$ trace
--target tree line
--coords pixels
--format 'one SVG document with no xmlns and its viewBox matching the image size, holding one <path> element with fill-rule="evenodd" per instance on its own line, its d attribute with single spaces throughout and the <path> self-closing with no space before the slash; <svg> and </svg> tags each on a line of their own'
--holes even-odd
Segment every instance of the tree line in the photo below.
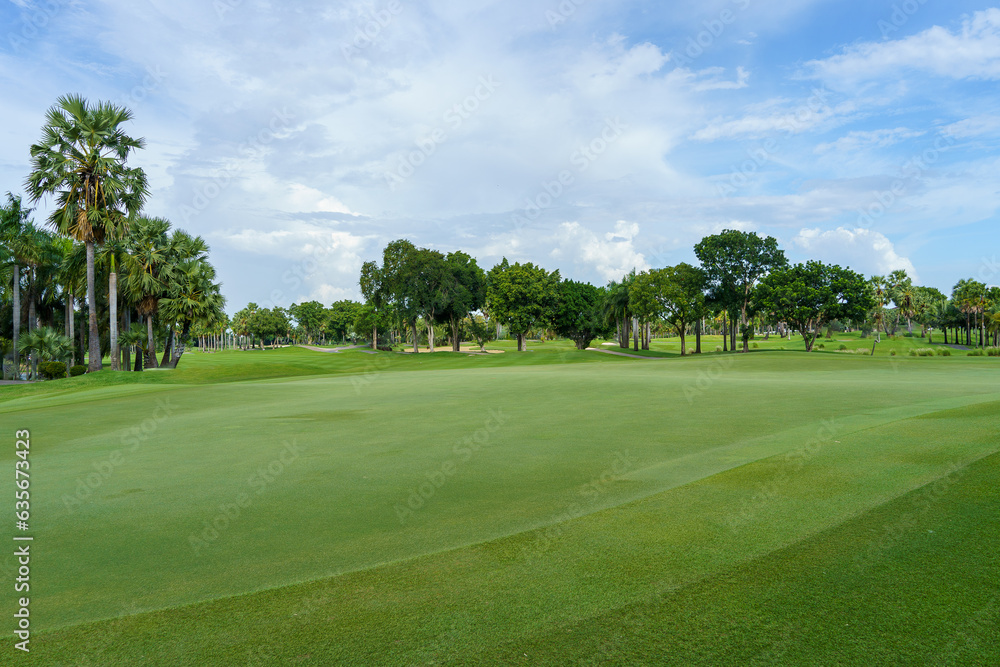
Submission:
<svg viewBox="0 0 1000 667">
<path fill-rule="evenodd" d="M 111 370 L 139 370 L 161 366 L 176 367 L 194 331 L 214 326 L 223 319 L 225 301 L 203 238 L 172 228 L 170 221 L 143 213 L 150 193 L 144 170 L 128 163 L 146 143 L 127 134 L 123 126 L 134 118 L 130 109 L 105 102 L 90 103 L 80 95 L 61 97 L 47 112 L 40 140 L 30 146 L 30 172 L 25 181 L 23 196 L 8 192 L 0 208 L 0 340 L 5 358 L 4 375 L 21 376 L 24 361 L 26 374 L 37 378 L 39 361 L 64 364 L 66 371 L 85 359 L 88 372 L 103 369 L 102 357 L 109 355 Z M 44 200 L 52 200 L 52 211 L 43 225 L 34 222 L 32 206 Z M 163 355 L 157 359 L 160 343 Z"/>
<path fill-rule="evenodd" d="M 791 264 L 774 238 L 736 230 L 728 230 L 703 238 L 694 248 L 699 265 L 684 263 L 626 275 L 601 287 L 574 281 L 532 263 L 510 263 L 506 258 L 487 271 L 466 253 L 419 248 L 407 240 L 394 240 L 383 249 L 381 260 L 365 262 L 358 278 L 364 302 L 340 301 L 327 308 L 314 300 L 285 309 L 259 309 L 254 303 L 236 315 L 234 325 L 242 341 L 286 341 L 368 340 L 374 348 L 406 343 L 415 351 L 424 341 L 433 352 L 437 341 L 444 341 L 457 352 L 462 341 L 474 341 L 481 347 L 504 334 L 516 339 L 519 352 L 525 350 L 527 337 L 565 337 L 584 350 L 595 340 L 614 337 L 621 348 L 648 349 L 653 336 L 679 335 L 682 355 L 689 353 L 688 336 L 694 336 L 694 352 L 700 354 L 702 334 L 723 335 L 723 350 L 749 350 L 749 341 L 759 332 L 790 337 L 796 331 L 810 352 L 825 328 L 828 337 L 833 328 L 861 331 L 864 337 L 896 336 L 904 328 L 912 336 L 916 325 L 928 340 L 939 331 L 945 343 L 995 347 L 1000 327 L 1000 289 L 972 279 L 958 281 L 950 295 L 914 283 L 904 270 L 868 278 L 846 267 L 814 261 Z"/>
</svg>

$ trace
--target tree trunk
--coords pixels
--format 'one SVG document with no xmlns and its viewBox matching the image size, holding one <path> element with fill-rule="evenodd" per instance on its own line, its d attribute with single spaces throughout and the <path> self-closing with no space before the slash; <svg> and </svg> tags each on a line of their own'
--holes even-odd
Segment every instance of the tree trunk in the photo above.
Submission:
<svg viewBox="0 0 1000 667">
<path fill-rule="evenodd" d="M 417 324 L 415 319 L 411 321 L 411 326 L 413 339 L 412 343 L 413 347 L 413 353 L 415 354 L 419 353 L 418 345 L 418 341 Z"/>
<path fill-rule="evenodd" d="M 15 264 L 13 268 L 13 360 L 15 380 L 20 380 L 20 359 L 18 347 L 21 322 L 20 287 L 20 275 L 19 266 Z"/>
<path fill-rule="evenodd" d="M 127 371 L 131 370 L 131 359 L 132 345 L 126 345 L 122 350 L 122 368 Z M 123 315 L 123 330 L 129 331 L 131 327 L 131 309 L 126 308 Z"/>
<path fill-rule="evenodd" d="M 681 356 L 686 356 L 686 325 L 682 322 L 678 328 L 680 336 L 681 344 Z"/>
<path fill-rule="evenodd" d="M 749 325 L 746 313 L 746 304 L 744 303 L 743 309 L 741 315 L 741 324 L 743 331 L 742 341 L 743 353 L 749 353 L 749 336 L 747 330 Z"/>
<path fill-rule="evenodd" d="M 67 329 L 67 336 L 70 340 L 72 342 L 75 332 L 75 324 L 74 320 L 75 302 L 74 294 L 71 290 L 68 295 Z M 76 365 L 75 350 L 75 346 L 71 345 L 71 366 Z"/>
<path fill-rule="evenodd" d="M 144 368 L 158 368 L 156 357 L 155 340 L 153 326 L 153 317 L 151 313 L 146 316 L 147 326 L 147 353 Z"/>
<path fill-rule="evenodd" d="M 160 363 L 160 367 L 169 367 L 169 361 L 171 358 L 171 354 L 176 343 L 175 340 L 175 335 L 174 326 L 172 323 L 169 328 L 164 350 Z"/>
<path fill-rule="evenodd" d="M 173 353 L 169 364 L 169 368 L 176 369 L 180 359 L 185 351 L 185 343 L 190 332 L 191 322 L 187 321 L 183 325 L 181 335 L 174 339 L 173 348 Z M 171 327 L 171 337 L 174 337 L 173 327 Z"/>
<path fill-rule="evenodd" d="M 526 350 L 525 333 L 518 333 L 517 338 L 518 352 L 525 352 Z"/>
<path fill-rule="evenodd" d="M 723 332 L 723 352 L 728 352 L 728 347 L 729 337 L 727 312 L 723 310 L 722 334 Z"/>
<path fill-rule="evenodd" d="M 140 349 L 137 348 L 136 353 L 133 371 L 136 372 L 141 372 L 143 369 L 142 363 L 143 359 L 143 356 Z"/>
<path fill-rule="evenodd" d="M 428 338 L 428 346 L 431 353 L 435 352 L 434 339 L 434 327 L 429 323 L 427 324 Z"/>
<path fill-rule="evenodd" d="M 29 275 L 28 300 L 28 324 L 27 328 L 29 333 L 37 328 L 37 321 L 35 301 L 35 279 L 32 271 Z M 38 359 L 38 352 L 37 350 L 30 353 L 29 358 L 29 368 L 30 378 L 34 380 L 38 380 L 38 373 L 37 369 Z"/>
<path fill-rule="evenodd" d="M 452 338 L 452 352 L 460 352 L 461 350 L 460 346 L 461 342 L 458 320 L 455 317 L 451 318 Z"/>
<path fill-rule="evenodd" d="M 95 249 L 93 241 L 87 241 L 85 245 L 86 251 L 87 293 L 89 330 L 88 335 L 88 372 L 102 371 L 102 363 L 97 315 L 95 270 L 94 253 Z"/>
<path fill-rule="evenodd" d="M 695 354 L 702 354 L 702 343 L 701 339 L 702 335 L 702 320 L 700 317 L 695 326 L 696 346 Z"/>
<path fill-rule="evenodd" d="M 372 336 L 372 340 L 371 344 L 372 350 L 377 350 L 377 337 L 378 333 L 377 329 L 377 325 L 373 325 Z"/>
<path fill-rule="evenodd" d="M 639 330 L 640 328 L 638 318 L 634 317 L 632 319 L 633 341 L 634 351 L 639 351 Z"/>
<path fill-rule="evenodd" d="M 111 371 L 117 371 L 121 370 L 120 361 L 120 353 L 118 341 L 117 289 L 117 274 L 113 269 L 109 276 L 109 296 L 108 300 L 109 306 L 110 349 Z"/>
</svg>

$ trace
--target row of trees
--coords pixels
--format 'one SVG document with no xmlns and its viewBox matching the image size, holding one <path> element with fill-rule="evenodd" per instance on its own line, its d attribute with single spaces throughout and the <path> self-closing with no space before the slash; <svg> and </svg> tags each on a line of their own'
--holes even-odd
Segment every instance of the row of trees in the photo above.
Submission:
<svg viewBox="0 0 1000 667">
<path fill-rule="evenodd" d="M 26 198 L 9 193 L 0 209 L 0 307 L 4 312 L 2 336 L 8 342 L 16 375 L 20 373 L 21 354 L 30 354 L 30 368 L 41 358 L 66 359 L 71 365 L 86 355 L 88 371 L 102 370 L 102 357 L 109 353 L 112 370 L 129 369 L 132 349 L 136 351 L 136 367 L 176 366 L 194 329 L 210 327 L 223 318 L 224 299 L 203 239 L 172 228 L 168 220 L 146 216 L 142 211 L 150 193 L 144 170 L 128 164 L 145 141 L 130 137 L 122 127 L 133 118 L 130 110 L 103 101 L 93 105 L 80 96 L 64 96 L 47 112 L 40 141 L 30 146 L 31 170 L 25 182 Z M 44 228 L 33 222 L 31 205 L 51 198 L 53 206 Z M 81 327 L 79 349 L 74 343 L 76 313 L 86 318 L 87 328 Z M 157 341 L 163 341 L 163 360 L 157 361 Z"/>
<path fill-rule="evenodd" d="M 944 332 L 946 342 L 984 345 L 996 344 L 1000 319 L 1000 289 L 972 280 L 959 281 L 950 298 L 936 289 L 914 285 L 903 270 L 868 279 L 848 268 L 812 261 L 791 265 L 775 239 L 732 229 L 705 238 L 693 248 L 701 266 L 682 264 L 628 275 L 603 287 L 562 279 L 558 273 L 532 264 L 502 262 L 486 272 L 465 252 L 446 253 L 417 247 L 405 239 L 392 242 L 384 250 L 381 264 L 368 261 L 361 271 L 360 285 L 366 302 L 356 306 L 356 331 L 369 331 L 374 346 L 384 328 L 390 340 L 408 337 L 416 350 L 418 321 L 428 328 L 428 339 L 433 350 L 433 326 L 444 325 L 455 351 L 465 335 L 480 339 L 477 330 L 503 328 L 518 339 L 518 350 L 524 350 L 527 333 L 542 330 L 574 340 L 582 349 L 595 339 L 615 334 L 621 347 L 647 348 L 654 331 L 671 330 L 681 337 L 682 354 L 687 354 L 687 335 L 694 333 L 698 353 L 703 332 L 722 333 L 725 349 L 749 349 L 749 340 L 759 328 L 789 336 L 793 330 L 802 334 L 807 351 L 812 349 L 822 329 L 836 326 L 860 329 L 866 334 L 895 336 L 904 323 L 910 336 L 916 323 L 928 338 L 936 330 Z M 293 316 L 301 322 L 323 322 L 321 304 L 314 304 L 315 316 L 293 306 Z"/>
</svg>

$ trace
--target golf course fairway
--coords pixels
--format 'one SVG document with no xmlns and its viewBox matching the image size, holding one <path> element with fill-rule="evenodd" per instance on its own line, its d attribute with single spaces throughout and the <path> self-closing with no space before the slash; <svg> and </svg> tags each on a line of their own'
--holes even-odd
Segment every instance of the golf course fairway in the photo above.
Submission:
<svg viewBox="0 0 1000 667">
<path fill-rule="evenodd" d="M 1000 360 L 993 358 L 898 358 L 776 351 L 640 360 L 555 346 L 488 356 L 325 353 L 299 349 L 186 355 L 178 371 L 95 375 L 25 387 L 0 387 L 0 417 L 11 440 L 1 456 L 13 470 L 13 431 L 30 429 L 32 487 L 31 654 L 16 652 L 8 629 L 0 663 L 42 665 L 289 665 L 602 664 L 754 665 L 997 664 L 1000 638 Z M 18 566 L 8 547 L 0 565 L 11 582 Z M 6 475 L 0 495 L 14 497 L 14 476 Z"/>
</svg>

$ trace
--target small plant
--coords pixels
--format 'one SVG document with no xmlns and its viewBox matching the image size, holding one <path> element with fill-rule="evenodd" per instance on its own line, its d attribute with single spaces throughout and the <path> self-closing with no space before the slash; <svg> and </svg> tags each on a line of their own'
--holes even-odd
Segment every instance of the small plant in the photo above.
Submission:
<svg viewBox="0 0 1000 667">
<path fill-rule="evenodd" d="M 937 355 L 939 356 L 948 357 L 952 356 L 951 350 L 947 348 L 941 348 L 937 349 Z"/>
<path fill-rule="evenodd" d="M 857 348 L 854 352 L 855 354 L 859 354 L 863 355 L 868 356 L 870 353 L 869 349 L 865 348 Z"/>
<path fill-rule="evenodd" d="M 825 349 L 825 344 L 822 343 L 818 345 L 818 349 Z"/>
<path fill-rule="evenodd" d="M 840 350 L 838 351 L 846 351 L 848 348 L 846 344 L 841 344 L 838 349 Z"/>
<path fill-rule="evenodd" d="M 75 365 L 70 368 L 70 377 L 76 377 L 85 374 L 87 371 L 87 365 Z"/>
<path fill-rule="evenodd" d="M 717 353 L 719 353 L 723 351 L 721 346 L 716 346 L 715 351 Z"/>
<path fill-rule="evenodd" d="M 752 345 L 752 348 L 757 349 L 759 348 L 759 344 L 756 342 L 755 341 Z"/>
<path fill-rule="evenodd" d="M 897 352 L 894 349 L 890 351 L 890 355 L 893 356 L 897 356 Z"/>
<path fill-rule="evenodd" d="M 966 356 L 977 357 L 985 356 L 985 352 L 981 349 L 976 349 L 978 350 L 973 350 L 968 352 Z"/>
<path fill-rule="evenodd" d="M 989 348 L 987 351 L 987 356 L 992 357 L 1000 357 L 1000 348 Z"/>
<path fill-rule="evenodd" d="M 58 361 L 41 362 L 38 366 L 39 371 L 45 378 L 50 380 L 65 377 L 66 373 L 66 364 Z"/>
</svg>

